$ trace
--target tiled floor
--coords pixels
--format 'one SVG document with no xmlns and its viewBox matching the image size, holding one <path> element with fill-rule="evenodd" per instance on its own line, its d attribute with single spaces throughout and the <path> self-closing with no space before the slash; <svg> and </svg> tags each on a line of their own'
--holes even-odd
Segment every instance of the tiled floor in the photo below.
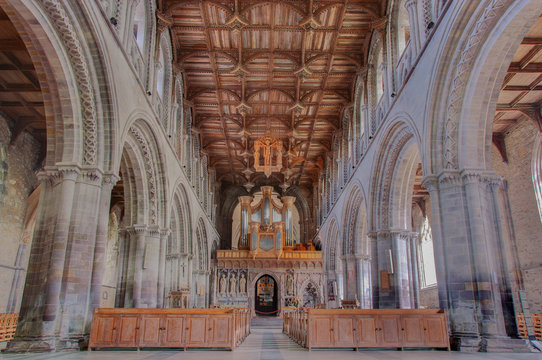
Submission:
<svg viewBox="0 0 542 360">
<path fill-rule="evenodd" d="M 73 360 L 123 360 L 127 359 L 134 360 L 177 360 L 215 360 L 228 360 L 232 359 L 243 360 L 334 360 L 344 359 L 373 360 L 377 359 L 390 360 L 463 360 L 480 360 L 484 359 L 499 360 L 542 360 L 542 353 L 520 354 L 486 354 L 482 353 L 470 354 L 442 351 L 361 351 L 357 352 L 344 350 L 335 350 L 331 351 L 315 350 L 310 352 L 294 343 L 278 329 L 257 328 L 252 330 L 251 334 L 238 349 L 232 352 L 228 351 L 140 351 L 99 351 L 71 353 L 23 354 L 0 354 L 0 359 L 27 360 L 43 360 L 48 359 Z"/>
</svg>

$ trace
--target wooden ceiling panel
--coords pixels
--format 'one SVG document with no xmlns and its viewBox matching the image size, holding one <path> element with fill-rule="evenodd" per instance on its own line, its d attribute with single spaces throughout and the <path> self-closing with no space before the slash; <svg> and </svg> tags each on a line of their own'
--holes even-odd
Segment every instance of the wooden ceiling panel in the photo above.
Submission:
<svg viewBox="0 0 542 360">
<path fill-rule="evenodd" d="M 217 173 L 217 179 L 243 184 L 248 181 L 278 185 L 283 182 L 293 185 L 311 186 L 312 181 L 317 178 L 318 168 L 314 163 L 315 159 L 324 157 L 339 126 L 344 107 L 351 102 L 352 85 L 360 68 L 365 64 L 361 45 L 369 35 L 372 22 L 378 18 L 382 0 L 333 1 L 327 0 L 301 0 L 277 1 L 227 0 L 183 3 L 179 0 L 167 0 L 164 11 L 173 14 L 172 30 L 176 32 L 178 66 L 185 74 L 186 93 L 193 106 L 194 116 L 204 149 Z M 283 160 L 283 170 L 267 179 L 254 171 L 252 158 L 254 141 L 264 135 L 278 136 L 283 142 L 284 153 L 288 154 L 289 144 L 296 144 L 296 162 L 287 154 Z"/>
<path fill-rule="evenodd" d="M 539 129 L 542 129 L 542 116 L 540 116 L 540 111 L 542 104 L 542 17 L 539 17 L 533 26 L 522 41 L 516 52 L 510 65 L 499 95 L 493 129 L 494 133 L 506 134 L 515 124 L 524 119 L 529 119 L 537 123 Z"/>
<path fill-rule="evenodd" d="M 7 119 L 11 130 L 12 142 L 25 131 L 33 135 L 40 143 L 42 150 L 41 156 L 45 156 L 46 136 L 46 123 L 44 101 L 37 74 L 30 56 L 22 39 L 4 11 L 0 7 L 0 111 Z"/>
</svg>

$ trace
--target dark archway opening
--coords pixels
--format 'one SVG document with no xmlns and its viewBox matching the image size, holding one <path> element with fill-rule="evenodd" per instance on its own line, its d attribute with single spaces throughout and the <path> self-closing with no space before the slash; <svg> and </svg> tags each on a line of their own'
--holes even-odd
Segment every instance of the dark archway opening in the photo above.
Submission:
<svg viewBox="0 0 542 360">
<path fill-rule="evenodd" d="M 276 282 L 270 275 L 264 275 L 257 280 L 255 287 L 255 308 L 257 315 L 266 316 L 276 316 L 278 312 L 278 300 L 277 291 L 278 287 Z"/>
</svg>

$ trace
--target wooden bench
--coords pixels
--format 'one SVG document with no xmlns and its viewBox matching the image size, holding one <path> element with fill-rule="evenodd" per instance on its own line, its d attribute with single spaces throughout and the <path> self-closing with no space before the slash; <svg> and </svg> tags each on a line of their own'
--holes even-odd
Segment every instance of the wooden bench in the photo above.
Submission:
<svg viewBox="0 0 542 360">
<path fill-rule="evenodd" d="M 362 348 L 443 348 L 450 349 L 446 315 L 443 310 L 421 309 L 373 309 L 369 310 L 353 309 L 307 309 L 285 314 L 285 321 L 284 330 L 292 339 L 310 350 L 314 348 L 351 348 L 355 350 Z"/>
<path fill-rule="evenodd" d="M 532 313 L 531 316 L 533 324 L 535 336 L 537 340 L 542 340 L 542 313 Z M 527 339 L 528 337 L 527 329 L 524 317 L 524 315 L 520 313 L 516 314 L 518 330 L 520 337 Z"/>
<path fill-rule="evenodd" d="M 204 348 L 227 349 L 232 350 L 242 342 L 250 332 L 250 309 L 118 309 L 95 309 L 91 327 L 89 349 L 122 348 L 138 349 L 143 348 L 178 348 L 186 350 L 188 348 Z"/>
<path fill-rule="evenodd" d="M 19 314 L 13 313 L 7 314 L 9 313 L 2 313 L 0 316 L 0 342 L 9 341 L 13 339 L 17 327 L 18 319 Z"/>
</svg>

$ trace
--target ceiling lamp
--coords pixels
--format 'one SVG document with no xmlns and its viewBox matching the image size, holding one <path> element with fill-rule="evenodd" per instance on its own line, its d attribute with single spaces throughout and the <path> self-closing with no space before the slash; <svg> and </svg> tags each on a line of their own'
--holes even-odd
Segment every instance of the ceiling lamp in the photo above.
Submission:
<svg viewBox="0 0 542 360">
<path fill-rule="evenodd" d="M 257 172 L 263 172 L 268 178 L 274 172 L 280 172 L 282 168 L 282 140 L 270 136 L 266 136 L 256 140 L 254 144 L 254 167 Z"/>
</svg>

